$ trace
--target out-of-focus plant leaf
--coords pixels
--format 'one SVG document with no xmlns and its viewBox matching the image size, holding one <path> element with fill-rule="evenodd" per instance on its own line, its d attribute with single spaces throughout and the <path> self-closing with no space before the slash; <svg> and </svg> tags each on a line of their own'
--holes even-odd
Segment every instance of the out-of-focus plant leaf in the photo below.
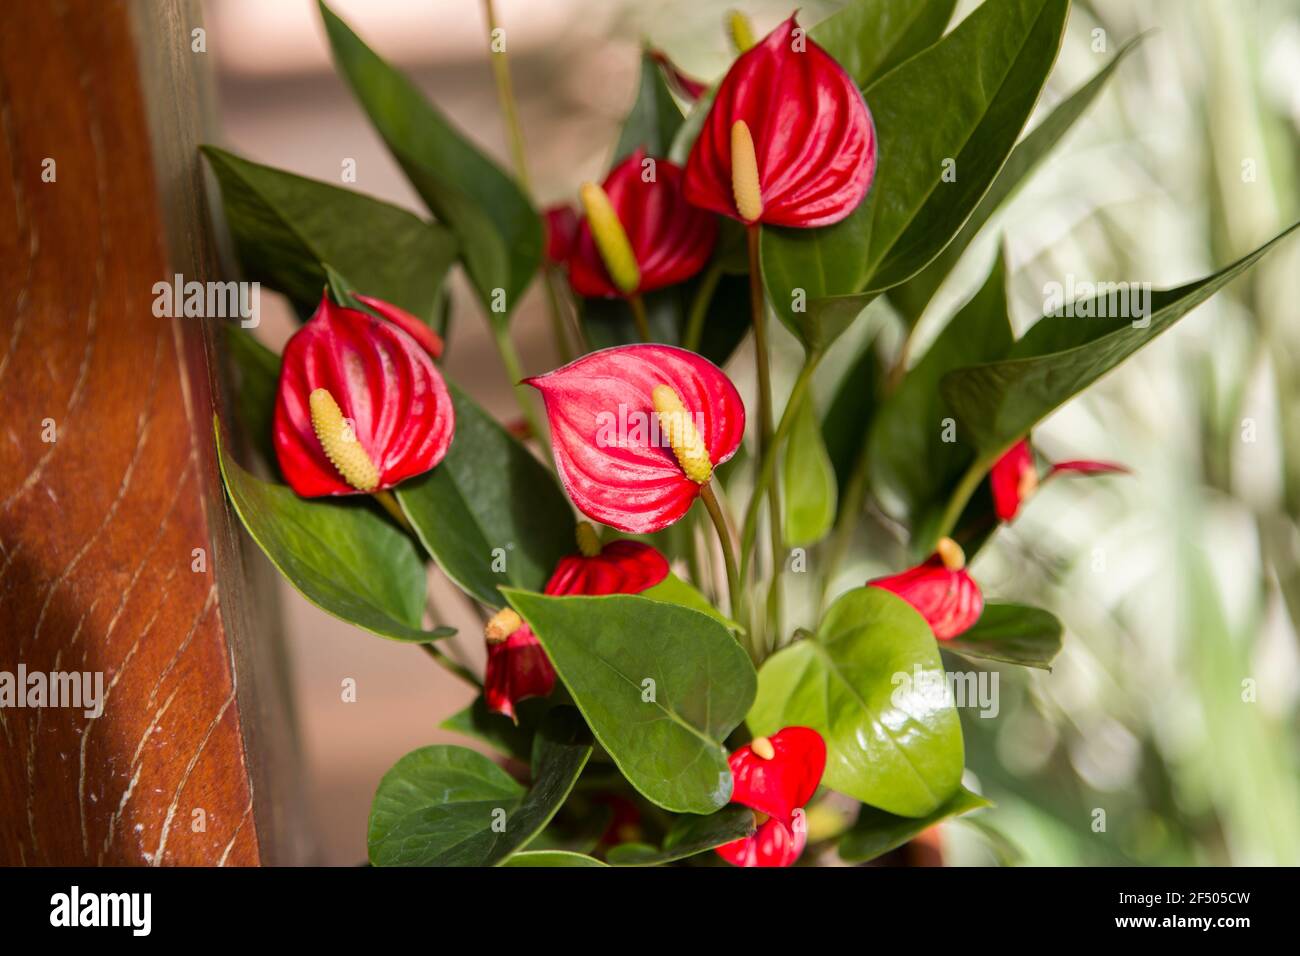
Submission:
<svg viewBox="0 0 1300 956">
<path fill-rule="evenodd" d="M 857 863 L 869 861 L 903 845 L 930 827 L 946 819 L 993 805 L 987 800 L 963 788 L 933 811 L 922 817 L 906 817 L 894 815 L 870 806 L 863 806 L 852 829 L 842 837 L 838 845 L 839 856 L 847 862 Z"/>
<path fill-rule="evenodd" d="M 1180 287 L 1150 293 L 1150 314 L 1141 319 L 1125 317 L 1087 318 L 1079 314 L 1115 313 L 1117 297 L 1108 292 L 1075 307 L 1075 317 L 1044 316 L 1016 343 L 1002 360 L 950 371 L 941 382 L 942 392 L 980 453 L 990 459 L 1024 435 L 1042 418 L 1126 359 L 1259 260 L 1269 250 L 1300 226 L 1299 222 L 1238 261 L 1213 274 Z M 1131 290 L 1131 298 L 1139 298 L 1139 290 Z"/>
<path fill-rule="evenodd" d="M 502 865 L 506 867 L 541 867 L 545 868 L 596 867 L 605 867 L 606 864 L 590 856 L 570 851 L 556 850 L 519 851 L 507 859 Z"/>
<path fill-rule="evenodd" d="M 985 605 L 981 617 L 970 630 L 941 644 L 943 649 L 955 652 L 965 657 L 990 660 L 1050 670 L 1052 661 L 1061 650 L 1063 628 L 1060 621 L 1050 612 L 1038 608 L 1014 604 L 989 603 Z"/>
<path fill-rule="evenodd" d="M 277 463 L 272 437 L 272 424 L 280 366 L 280 357 L 258 341 L 250 330 L 243 329 L 236 322 L 223 323 L 227 347 L 237 374 L 235 408 L 240 423 L 268 465 L 275 467 Z"/>
<path fill-rule="evenodd" d="M 529 761 L 536 731 L 545 715 L 554 705 L 550 698 L 527 698 L 515 704 L 517 722 L 501 714 L 489 711 L 481 694 L 473 703 L 440 723 L 440 727 L 478 740 L 489 745 L 500 754 L 525 762 Z"/>
<path fill-rule="evenodd" d="M 746 837 L 755 832 L 755 820 L 753 811 L 743 806 L 729 806 L 709 816 L 683 816 L 677 820 L 665 838 L 662 848 L 636 843 L 624 844 L 611 848 L 606 857 L 610 864 L 618 866 L 648 866 L 665 864 L 689 857 Z"/>
<path fill-rule="evenodd" d="M 673 141 L 683 122 L 683 115 L 667 84 L 662 71 L 648 51 L 642 50 L 636 98 L 632 109 L 625 121 L 610 164 L 611 168 L 639 148 L 644 148 L 648 157 L 667 158 Z"/>
<path fill-rule="evenodd" d="M 843 374 L 823 418 L 823 441 L 834 470 L 838 489 L 846 489 L 855 463 L 867 439 L 878 408 L 878 395 L 885 373 L 876 341 L 873 336 L 864 345 L 856 360 Z"/>
<path fill-rule="evenodd" d="M 809 30 L 810 37 L 828 51 L 854 79 L 859 87 L 866 87 L 897 65 L 939 39 L 951 17 L 957 0 L 854 0 Z"/>
<path fill-rule="evenodd" d="M 754 735 L 770 735 L 783 727 L 796 725 L 814 728 L 825 738 L 829 754 L 823 784 L 890 813 L 915 817 L 931 813 L 957 792 L 963 768 L 963 744 L 960 724 L 948 690 L 943 664 L 929 625 L 906 601 L 883 589 L 867 587 L 848 591 L 831 606 L 813 637 L 796 642 L 767 660 L 760 671 L 757 697 L 746 721 Z"/>
<path fill-rule="evenodd" d="M 394 492 L 424 546 L 452 580 L 468 594 L 494 607 L 503 606 L 497 585 L 510 584 L 541 591 L 560 558 L 573 551 L 574 524 L 571 507 L 552 474 L 533 455 L 456 386 L 449 384 L 456 415 L 456 434 L 444 460 L 434 470 L 400 485 Z"/>
<path fill-rule="evenodd" d="M 543 234 L 540 218 L 514 180 L 461 134 L 406 77 L 374 53 L 322 2 L 320 8 L 336 63 L 386 144 L 425 203 L 457 237 L 460 255 L 491 320 L 500 327 L 506 323 L 541 261 Z M 385 247 L 381 242 L 374 247 L 383 255 Z M 504 302 L 497 302 L 498 290 L 504 295 Z M 346 274 L 338 261 L 330 260 Z"/>
<path fill-rule="evenodd" d="M 228 223 L 244 274 L 284 293 L 304 308 L 314 309 L 328 280 L 323 264 L 328 263 L 360 291 L 394 303 L 430 323 L 433 319 L 439 287 L 456 254 L 456 242 L 449 232 L 402 209 L 360 193 L 245 160 L 215 146 L 201 147 L 221 186 Z"/>
<path fill-rule="evenodd" d="M 935 293 L 979 232 L 1006 201 L 1011 198 L 1085 112 L 1102 90 L 1113 72 L 1142 38 L 1138 37 L 1127 42 L 1096 75 L 1055 107 L 1052 112 L 1016 145 L 1002 170 L 959 233 L 927 267 L 906 282 L 889 290 L 888 297 L 909 325 L 915 325 Z"/>
<path fill-rule="evenodd" d="M 564 802 L 592 752 L 591 735 L 573 707 L 554 707 L 544 720 L 534 742 L 531 788 L 527 791 L 488 758 L 464 748 L 444 745 L 425 747 L 406 755 L 383 777 L 372 805 L 368 833 L 369 858 L 375 866 L 489 866 L 503 863 L 540 833 Z M 495 826 L 504 811 L 504 827 Z"/>
<path fill-rule="evenodd" d="M 441 627 L 425 632 L 420 626 L 425 600 L 425 571 L 412 539 L 360 503 L 327 498 L 301 499 L 289 487 L 260 481 L 223 452 L 219 422 L 213 417 L 218 458 L 225 486 L 240 519 L 256 543 L 290 583 L 311 602 L 332 615 L 385 638 L 423 643 L 456 633 L 453 628 Z"/>
<path fill-rule="evenodd" d="M 813 401 L 803 400 L 795 413 L 795 420 L 788 442 L 783 465 L 784 509 L 784 539 L 790 546 L 806 546 L 816 543 L 831 529 L 836 515 L 837 488 L 834 468 L 823 443 L 821 427 L 817 419 Z"/>
<path fill-rule="evenodd" d="M 532 628 L 592 730 L 629 782 L 650 801 L 673 812 L 710 814 L 730 800 L 732 780 L 723 740 L 744 718 L 755 693 L 755 674 L 748 657 L 727 629 L 710 616 L 682 607 L 637 596 L 550 597 L 505 587 L 501 591 Z"/>
</svg>

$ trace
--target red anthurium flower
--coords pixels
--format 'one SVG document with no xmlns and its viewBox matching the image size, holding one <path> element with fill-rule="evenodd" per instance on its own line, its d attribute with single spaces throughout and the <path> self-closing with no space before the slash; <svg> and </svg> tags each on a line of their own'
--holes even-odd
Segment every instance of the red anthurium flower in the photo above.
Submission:
<svg viewBox="0 0 1300 956">
<path fill-rule="evenodd" d="M 764 817 L 753 835 L 716 848 L 719 855 L 736 866 L 790 866 L 798 857 L 806 844 L 807 834 L 801 810 L 812 797 L 823 776 L 827 754 L 823 738 L 814 730 L 803 727 L 787 727 L 769 737 L 759 737 L 733 753 L 729 761 L 733 778 L 732 801 L 751 808 Z"/>
<path fill-rule="evenodd" d="M 692 102 L 708 91 L 708 84 L 692 77 L 680 70 L 663 51 L 656 49 L 651 49 L 648 54 L 660 67 L 672 91 L 683 99 Z"/>
<path fill-rule="evenodd" d="M 736 388 L 719 368 L 697 354 L 674 346 L 648 344 L 617 347 L 594 352 L 546 375 L 525 380 L 542 393 L 550 422 L 553 452 L 563 484 L 577 507 L 587 516 L 625 532 L 648 533 L 663 529 L 686 513 L 716 466 L 732 457 L 743 436 L 746 413 Z"/>
<path fill-rule="evenodd" d="M 1032 496 L 1042 482 L 1057 474 L 1088 474 L 1128 473 L 1126 466 L 1103 461 L 1073 460 L 1052 464 L 1047 475 L 1040 479 L 1032 450 L 1028 440 L 1021 440 L 1004 454 L 992 468 L 990 474 L 990 485 L 996 513 L 1000 521 L 1009 522 L 1016 516 L 1024 502 Z"/>
<path fill-rule="evenodd" d="M 561 203 L 547 208 L 543 213 L 543 221 L 545 237 L 544 255 L 547 261 L 566 268 L 576 241 L 579 224 L 578 211 L 571 205 Z"/>
<path fill-rule="evenodd" d="M 629 297 L 685 281 L 705 267 L 714 247 L 718 225 L 711 215 L 689 204 L 682 193 L 682 169 L 666 159 L 655 159 L 652 166 L 645 166 L 646 151 L 638 149 L 614 167 L 601 187 L 589 182 L 581 190 L 586 216 L 580 223 L 569 264 L 571 285 L 578 294 L 589 297 Z"/>
<path fill-rule="evenodd" d="M 929 624 L 936 638 L 946 640 L 958 636 L 975 624 L 983 611 L 983 597 L 979 587 L 966 570 L 963 550 L 951 538 L 942 538 L 936 547 L 936 553 L 922 564 L 902 573 L 869 581 L 866 585 L 883 588 L 897 594 L 919 611 Z"/>
<path fill-rule="evenodd" d="M 444 341 L 439 334 L 411 313 L 392 304 L 370 296 L 354 295 L 357 300 L 367 306 L 385 319 L 397 325 L 406 332 L 435 360 L 440 358 L 444 349 Z"/>
<path fill-rule="evenodd" d="M 448 449 L 454 430 L 454 412 L 446 386 L 430 355 L 398 324 L 334 304 L 325 296 L 313 317 L 296 332 L 284 349 L 273 424 L 273 440 L 281 470 L 295 492 L 306 497 L 383 491 L 438 464 Z"/>
<path fill-rule="evenodd" d="M 583 521 L 577 530 L 580 553 L 562 558 L 544 589 L 546 595 L 580 595 L 637 594 L 661 582 L 669 572 L 668 561 L 655 548 L 639 542 L 622 540 L 612 542 L 602 548 L 593 526 Z M 488 709 L 515 719 L 515 703 L 525 697 L 548 696 L 555 684 L 556 674 L 540 643 L 531 630 L 512 609 L 503 609 L 486 624 L 487 658 L 484 692 Z"/>
<path fill-rule="evenodd" d="M 842 220 L 860 204 L 873 180 L 878 152 L 872 117 L 854 81 L 834 59 L 806 35 L 793 16 L 756 45 L 738 57 L 718 87 L 715 99 L 686 164 L 685 193 L 691 203 L 746 222 L 809 228 L 828 225 Z"/>
</svg>

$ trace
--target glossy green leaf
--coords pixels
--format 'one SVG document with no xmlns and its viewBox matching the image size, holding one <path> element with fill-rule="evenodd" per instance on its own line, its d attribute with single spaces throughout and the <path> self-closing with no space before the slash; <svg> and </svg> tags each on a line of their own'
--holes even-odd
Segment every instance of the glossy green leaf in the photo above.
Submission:
<svg viewBox="0 0 1300 956">
<path fill-rule="evenodd" d="M 706 614 L 639 596 L 551 597 L 503 587 L 502 592 L 532 628 L 595 735 L 630 783 L 653 803 L 675 812 L 708 814 L 724 806 L 730 798 L 732 781 L 723 740 L 743 720 L 755 693 L 755 673 L 747 655 L 725 627 Z"/>
<path fill-rule="evenodd" d="M 227 221 L 245 275 L 285 293 L 303 308 L 314 309 L 328 280 L 323 264 L 328 263 L 360 291 L 397 305 L 427 321 L 432 321 L 440 285 L 456 254 L 456 243 L 449 231 L 395 206 L 363 194 L 249 161 L 213 146 L 201 147 L 222 189 Z"/>
<path fill-rule="evenodd" d="M 449 384 L 456 415 L 455 437 L 444 460 L 433 471 L 398 486 L 396 496 L 424 546 L 450 578 L 467 593 L 491 606 L 502 607 L 498 585 L 510 584 L 541 591 L 561 557 L 575 551 L 573 510 L 551 472 L 460 389 Z"/>
<path fill-rule="evenodd" d="M 213 417 L 218 458 L 225 486 L 238 515 L 253 539 L 289 582 L 316 606 L 339 618 L 378 635 L 399 641 L 426 642 L 456 633 L 453 628 L 442 627 L 426 632 L 420 626 L 425 600 L 425 570 L 412 539 L 360 502 L 327 498 L 301 499 L 287 486 L 265 482 L 246 471 L 224 452 L 219 422 Z"/>
<path fill-rule="evenodd" d="M 833 467 L 838 488 L 846 490 L 855 464 L 866 442 L 878 408 L 879 394 L 887 373 L 873 336 L 865 342 L 858 356 L 841 377 L 823 417 L 822 428 L 823 442 Z"/>
<path fill-rule="evenodd" d="M 641 596 L 654 600 L 675 604 L 701 612 L 713 618 L 733 631 L 741 630 L 739 624 L 722 614 L 696 587 L 670 572 L 660 583 L 642 592 Z"/>
<path fill-rule="evenodd" d="M 242 328 L 237 322 L 223 323 L 225 342 L 235 373 L 235 410 L 240 424 L 268 465 L 275 467 L 278 461 L 273 447 L 272 426 L 280 366 L 280 357 L 258 341 L 251 330 Z"/>
<path fill-rule="evenodd" d="M 618 866 L 644 866 L 661 865 L 683 859 L 749 836 L 755 832 L 755 819 L 753 811 L 744 806 L 727 806 L 713 815 L 703 816 L 680 816 L 668 833 L 661 848 L 638 843 L 624 844 L 611 848 L 606 856 L 610 864 Z"/>
<path fill-rule="evenodd" d="M 859 87 L 866 87 L 895 66 L 937 41 L 951 18 L 957 0 L 854 0 L 809 30 L 810 37 L 828 51 L 854 79 Z"/>
<path fill-rule="evenodd" d="M 322 2 L 319 6 L 337 66 L 417 192 L 441 222 L 454 232 L 470 278 L 493 323 L 505 324 L 541 261 L 543 234 L 540 218 L 514 180 L 460 133 L 405 76 L 376 55 Z M 497 289 L 504 291 L 504 312 L 493 309 Z"/>
<path fill-rule="evenodd" d="M 644 149 L 648 156 L 658 158 L 667 157 L 673 141 L 683 122 L 683 115 L 667 84 L 662 71 L 647 50 L 642 50 L 636 99 L 621 131 L 610 165 L 612 167 L 639 148 Z"/>
<path fill-rule="evenodd" d="M 1117 298 L 1108 292 L 1075 307 L 1075 317 L 1044 316 L 1017 342 L 1003 360 L 954 370 L 942 378 L 941 391 L 982 454 L 990 458 L 1026 434 L 1033 425 L 1137 351 L 1254 264 L 1275 245 L 1300 226 L 1298 222 L 1267 243 L 1218 272 L 1175 289 L 1151 292 L 1149 314 L 1140 320 L 1117 316 Z M 1112 318 L 1087 318 L 1079 315 L 1086 310 L 1094 315 L 1105 310 Z M 1136 288 L 1130 299 L 1139 297 Z"/>
<path fill-rule="evenodd" d="M 525 762 L 530 760 L 535 734 L 542 720 L 554 705 L 550 698 L 527 698 L 515 704 L 517 722 L 502 714 L 490 712 L 481 694 L 472 704 L 442 721 L 439 726 L 487 744 L 500 754 Z"/>
<path fill-rule="evenodd" d="M 775 314 L 809 351 L 825 350 L 866 307 L 876 294 L 849 299 L 840 298 L 858 292 L 867 278 L 866 250 L 870 235 L 870 218 L 876 190 L 874 186 L 863 203 L 844 220 L 830 226 L 812 229 L 763 227 L 761 239 L 761 267 L 768 297 Z M 827 303 L 824 310 L 811 304 L 820 300 L 836 300 Z"/>
<path fill-rule="evenodd" d="M 863 93 L 876 122 L 881 159 L 872 189 L 870 236 L 866 257 L 867 289 L 881 290 L 903 282 L 930 262 L 960 230 L 1000 172 L 1035 104 L 1060 48 L 1070 0 L 987 0 L 944 38 L 882 77 Z"/>
<path fill-rule="evenodd" d="M 1082 116 L 1104 87 L 1113 72 L 1142 38 L 1137 37 L 1125 44 L 1095 76 L 1056 106 L 1048 116 L 1017 144 L 995 181 L 958 234 L 928 266 L 906 282 L 889 290 L 888 297 L 910 326 L 916 323 L 940 286 L 977 235 L 1002 205 L 1009 200 Z"/>
<path fill-rule="evenodd" d="M 972 628 L 959 636 L 943 642 L 941 647 L 969 658 L 984 659 L 1050 670 L 1052 661 L 1061 650 L 1063 629 L 1060 621 L 1047 610 L 1022 605 L 990 603 L 985 605 L 982 615 Z"/>
<path fill-rule="evenodd" d="M 784 512 L 783 521 L 785 542 L 791 546 L 806 546 L 816 543 L 831 529 L 836 515 L 837 491 L 835 471 L 823 442 L 821 429 L 812 399 L 805 399 L 795 413 L 795 420 L 788 442 L 783 463 Z"/>
<path fill-rule="evenodd" d="M 863 806 L 853 827 L 841 838 L 838 848 L 840 857 L 847 862 L 858 863 L 869 861 L 903 845 L 930 827 L 946 819 L 992 806 L 988 800 L 963 788 L 933 811 L 922 817 L 901 817 L 869 806 Z"/>
<path fill-rule="evenodd" d="M 952 487 L 977 455 L 973 437 L 960 427 L 938 387 L 942 377 L 953 369 L 984 361 L 993 361 L 1006 355 L 1014 340 L 1008 316 L 1004 257 L 998 256 L 982 288 L 950 321 L 915 367 L 907 373 L 898 389 L 881 404 L 870 433 L 868 459 L 873 490 L 886 509 L 917 531 L 930 511 L 942 508 Z"/>
<path fill-rule="evenodd" d="M 375 866 L 487 866 L 501 864 L 540 833 L 563 803 L 584 768 L 592 750 L 591 737 L 577 712 L 572 707 L 556 707 L 549 713 L 539 729 L 533 752 L 532 785 L 527 791 L 488 758 L 464 748 L 440 745 L 421 748 L 403 757 L 382 779 L 371 808 L 368 835 L 369 859 Z"/>
<path fill-rule="evenodd" d="M 757 698 L 746 722 L 755 735 L 769 735 L 784 727 L 801 724 L 819 731 L 828 743 L 828 761 L 822 784 L 891 813 L 916 817 L 930 813 L 953 795 L 959 786 L 963 767 L 962 729 L 949 693 L 938 649 L 927 622 L 905 601 L 884 589 L 866 587 L 849 591 L 831 606 L 813 638 L 798 641 L 767 660 L 760 671 Z"/>
<path fill-rule="evenodd" d="M 502 865 L 506 867 L 564 868 L 581 867 L 605 867 L 606 864 L 588 855 L 569 851 L 557 850 L 520 851 L 507 859 Z"/>
</svg>

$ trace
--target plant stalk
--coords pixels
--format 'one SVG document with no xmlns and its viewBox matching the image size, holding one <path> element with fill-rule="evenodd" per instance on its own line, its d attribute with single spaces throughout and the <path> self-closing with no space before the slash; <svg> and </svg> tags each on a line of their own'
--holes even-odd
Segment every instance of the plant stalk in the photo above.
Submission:
<svg viewBox="0 0 1300 956">
<path fill-rule="evenodd" d="M 483 690 L 483 684 L 474 673 L 464 666 L 450 658 L 430 643 L 419 644 L 440 666 L 461 679 L 480 692 Z"/>
<path fill-rule="evenodd" d="M 761 269 L 761 226 L 753 224 L 746 229 L 750 272 L 750 292 L 759 396 L 759 457 L 761 461 L 773 456 L 773 422 L 770 356 L 766 327 L 766 305 Z M 781 612 L 780 574 L 784 566 L 779 482 L 769 479 L 765 489 L 769 514 L 772 578 L 767 601 L 767 623 L 769 629 L 779 628 Z M 761 489 L 755 487 L 755 498 Z"/>
<path fill-rule="evenodd" d="M 644 302 L 641 294 L 633 294 L 627 299 L 640 338 L 643 343 L 648 343 L 652 341 Z"/>
<path fill-rule="evenodd" d="M 742 590 L 736 560 L 733 535 L 710 482 L 706 482 L 701 487 L 700 496 L 712 521 L 718 536 L 724 560 L 731 606 L 730 611 L 734 618 L 740 619 Z"/>
</svg>

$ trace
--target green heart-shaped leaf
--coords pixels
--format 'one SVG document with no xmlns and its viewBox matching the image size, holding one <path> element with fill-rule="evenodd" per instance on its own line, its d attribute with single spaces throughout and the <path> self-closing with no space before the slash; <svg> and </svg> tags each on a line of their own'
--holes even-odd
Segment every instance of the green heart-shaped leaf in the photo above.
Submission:
<svg viewBox="0 0 1300 956">
<path fill-rule="evenodd" d="M 589 732 L 573 707 L 554 707 L 539 728 L 533 751 L 533 785 L 527 792 L 491 760 L 473 751 L 453 746 L 427 746 L 404 756 L 382 779 L 372 805 L 368 834 L 369 858 L 375 866 L 487 866 L 501 864 L 540 833 L 564 802 L 590 756 L 592 746 Z"/>
<path fill-rule="evenodd" d="M 252 538 L 291 584 L 316 606 L 339 618 L 378 635 L 400 641 L 427 642 L 456 633 L 448 626 L 425 632 L 420 626 L 425 600 L 425 570 L 412 539 L 360 503 L 327 498 L 302 499 L 286 486 L 264 482 L 247 472 L 223 451 L 219 421 L 214 417 L 214 431 L 219 462 L 225 486 L 238 515 Z"/>
<path fill-rule="evenodd" d="M 235 411 L 245 434 L 251 437 L 258 451 L 269 465 L 277 468 L 277 457 L 273 447 L 272 424 L 280 366 L 280 357 L 258 341 L 251 331 L 240 327 L 237 323 L 227 322 L 222 325 L 226 346 L 236 373 Z"/>
<path fill-rule="evenodd" d="M 834 57 L 853 78 L 859 87 L 866 87 L 894 67 L 939 39 L 952 15 L 957 0 L 854 0 L 809 30 L 811 37 Z"/>
<path fill-rule="evenodd" d="M 574 550 L 574 522 L 571 506 L 551 472 L 461 390 L 449 384 L 456 415 L 456 434 L 444 460 L 433 471 L 399 485 L 395 494 L 422 543 L 444 571 L 464 592 L 493 607 L 503 606 L 498 585 L 510 584 L 541 591 L 561 558 Z"/>
<path fill-rule="evenodd" d="M 755 820 L 753 811 L 743 806 L 729 806 L 709 816 L 683 816 L 677 820 L 665 838 L 663 848 L 636 843 L 624 844 L 611 848 L 606 857 L 610 864 L 618 866 L 653 866 L 672 862 L 710 850 L 727 843 L 746 838 L 755 832 Z"/>
<path fill-rule="evenodd" d="M 516 720 L 488 710 L 485 698 L 481 694 L 473 703 L 440 723 L 439 727 L 476 739 L 488 745 L 501 755 L 512 757 L 522 762 L 529 762 L 536 732 L 546 714 L 554 705 L 549 698 L 527 698 L 515 703 Z"/>
<path fill-rule="evenodd" d="M 943 642 L 942 647 L 966 657 L 984 659 L 1050 670 L 1052 661 L 1061 650 L 1063 629 L 1060 621 L 1047 610 L 1022 605 L 990 603 L 985 605 L 981 616 L 973 627 L 957 637 Z"/>
<path fill-rule="evenodd" d="M 680 605 L 706 614 L 733 631 L 741 630 L 740 625 L 719 612 L 706 597 L 692 585 L 671 572 L 660 583 L 641 592 L 641 596 L 654 600 Z"/>
<path fill-rule="evenodd" d="M 456 254 L 456 241 L 445 228 L 422 220 L 403 209 L 362 194 L 249 161 L 210 145 L 201 148 L 221 185 L 227 221 L 243 271 L 251 279 L 267 283 L 307 310 L 316 307 L 327 279 L 324 263 L 328 263 L 358 290 L 404 308 L 429 323 L 433 320 L 440 285 Z"/>
<path fill-rule="evenodd" d="M 535 851 L 523 851 L 514 854 L 501 865 L 508 867 L 567 868 L 576 867 L 605 867 L 606 864 L 587 855 L 570 851 L 556 850 L 539 850 Z"/>
<path fill-rule="evenodd" d="M 942 660 L 928 624 L 906 601 L 883 589 L 867 587 L 847 592 L 831 606 L 813 638 L 798 641 L 767 660 L 760 671 L 757 697 L 746 722 L 755 735 L 769 735 L 786 726 L 809 726 L 822 734 L 828 747 L 828 759 L 823 784 L 890 813 L 915 817 L 931 813 L 958 789 L 963 768 L 963 745 L 960 723 L 948 692 Z"/>
<path fill-rule="evenodd" d="M 551 597 L 503 587 L 501 592 L 533 629 L 592 731 L 630 783 L 649 800 L 673 812 L 709 814 L 730 800 L 732 780 L 723 741 L 744 717 L 754 696 L 755 674 L 748 657 L 723 624 L 697 611 L 639 596 Z"/>
<path fill-rule="evenodd" d="M 986 799 L 962 788 L 955 795 L 924 817 L 902 817 L 868 806 L 863 806 L 853 827 L 841 838 L 838 848 L 841 858 L 847 862 L 858 863 L 874 859 L 906 843 L 933 825 L 945 819 L 992 806 Z"/>
<path fill-rule="evenodd" d="M 836 515 L 837 491 L 835 471 L 823 442 L 821 427 L 817 419 L 813 401 L 808 397 L 799 403 L 787 447 L 783 465 L 784 508 L 783 521 L 785 542 L 791 546 L 808 546 L 820 540 L 832 527 Z"/>
<path fill-rule="evenodd" d="M 337 66 L 403 170 L 430 210 L 455 233 L 469 276 L 493 323 L 504 326 L 541 261 L 543 234 L 540 218 L 514 180 L 461 134 L 406 77 L 379 57 L 322 2 L 320 9 Z"/>
</svg>

